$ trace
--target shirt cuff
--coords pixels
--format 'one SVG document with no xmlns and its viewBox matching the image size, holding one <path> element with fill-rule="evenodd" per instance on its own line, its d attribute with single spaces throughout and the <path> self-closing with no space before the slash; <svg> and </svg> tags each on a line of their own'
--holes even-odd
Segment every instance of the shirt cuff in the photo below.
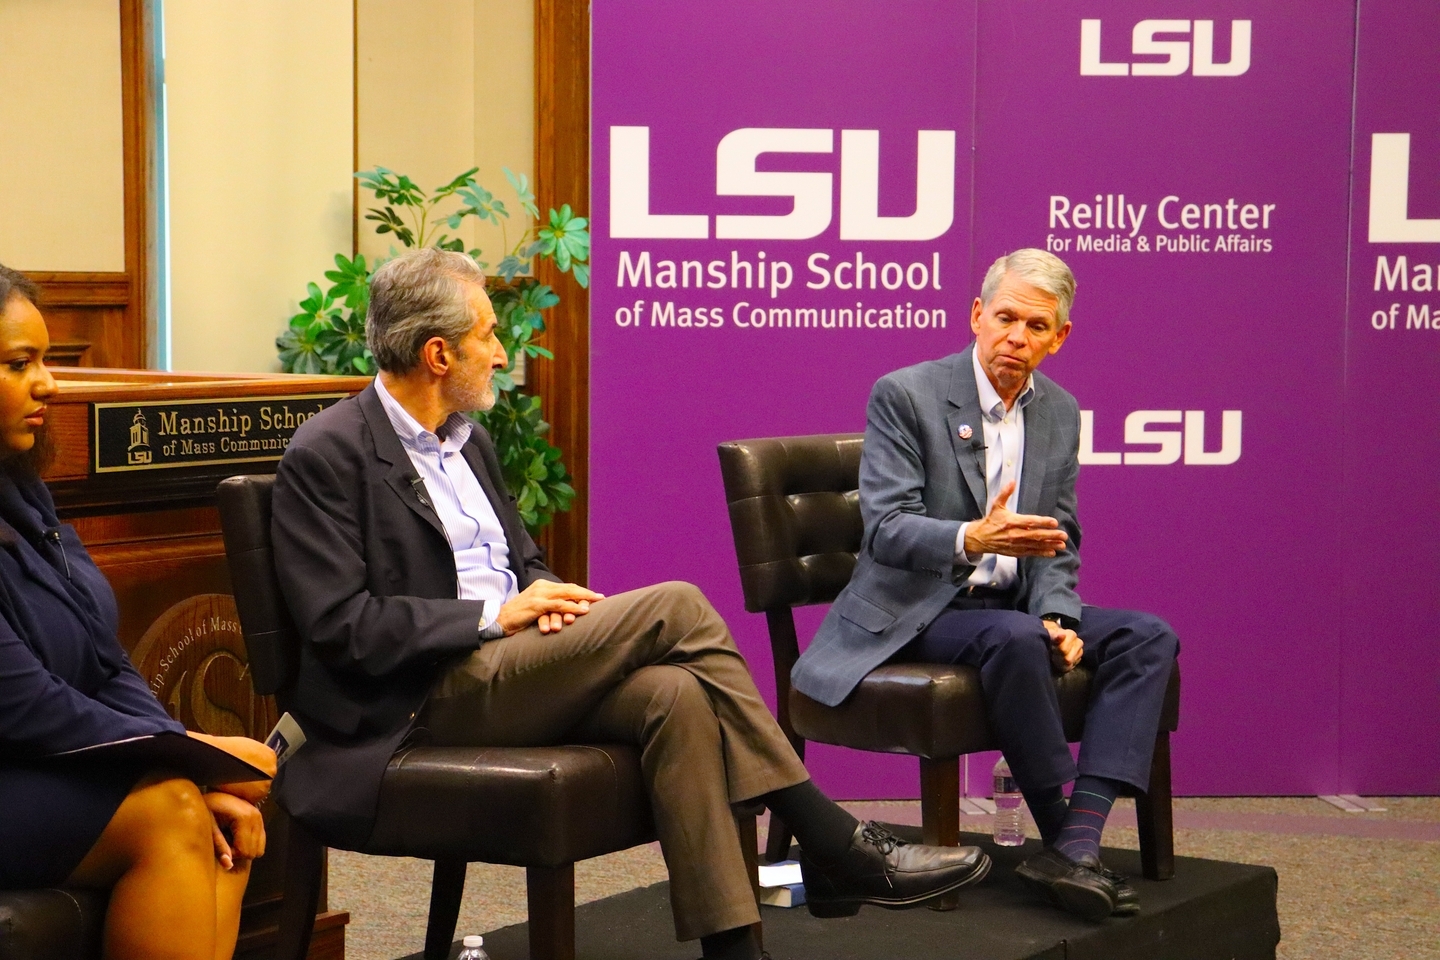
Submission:
<svg viewBox="0 0 1440 960">
<path fill-rule="evenodd" d="M 966 532 L 971 522 L 965 522 L 960 525 L 957 533 L 955 551 L 955 563 L 959 565 L 977 566 L 983 558 L 984 554 L 971 555 L 966 552 L 964 545 Z"/>
<path fill-rule="evenodd" d="M 493 599 L 483 600 L 482 617 L 479 624 L 479 638 L 482 642 L 501 638 L 505 635 L 504 630 L 498 620 L 499 611 L 502 605 L 500 601 Z"/>
</svg>

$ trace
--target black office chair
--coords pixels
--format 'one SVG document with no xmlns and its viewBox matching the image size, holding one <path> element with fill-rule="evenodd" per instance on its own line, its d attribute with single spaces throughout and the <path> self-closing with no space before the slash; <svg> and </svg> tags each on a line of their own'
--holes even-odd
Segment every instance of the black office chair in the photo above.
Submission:
<svg viewBox="0 0 1440 960">
<path fill-rule="evenodd" d="M 863 434 L 836 434 L 736 441 L 720 444 L 718 452 L 747 611 L 766 615 L 774 663 L 780 725 L 803 759 L 806 739 L 876 752 L 913 754 L 919 758 L 923 834 L 926 844 L 956 845 L 959 831 L 959 756 L 997 748 L 981 693 L 978 670 L 962 666 L 900 663 L 880 665 L 837 707 L 828 707 L 791 688 L 789 676 L 799 654 L 793 607 L 832 602 L 852 576 L 863 530 L 857 489 Z M 1136 798 L 1143 873 L 1149 879 L 1170 879 L 1174 867 L 1169 734 L 1179 726 L 1179 664 L 1171 676 L 1155 745 L 1149 790 Z M 1092 676 L 1079 667 L 1055 679 L 1066 735 L 1072 743 L 1081 739 Z M 772 861 L 787 856 L 791 834 L 772 817 L 766 856 Z"/>
</svg>

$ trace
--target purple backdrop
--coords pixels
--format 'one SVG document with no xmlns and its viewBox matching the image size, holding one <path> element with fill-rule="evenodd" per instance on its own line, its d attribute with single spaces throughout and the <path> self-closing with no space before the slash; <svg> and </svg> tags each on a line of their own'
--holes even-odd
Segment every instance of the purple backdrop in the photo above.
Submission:
<svg viewBox="0 0 1440 960">
<path fill-rule="evenodd" d="M 1346 363 L 1343 526 L 1348 550 L 1340 590 L 1344 644 L 1339 662 L 1339 786 L 1347 792 L 1440 793 L 1440 670 L 1435 651 L 1434 626 L 1440 619 L 1440 509 L 1440 428 L 1436 421 L 1436 388 L 1440 381 L 1440 298 L 1434 291 L 1440 251 L 1440 66 L 1433 53 L 1440 48 L 1440 18 L 1428 0 L 1361 2 L 1355 101 L 1348 305 L 1344 344 Z M 1372 147 L 1377 134 L 1409 134 L 1409 177 L 1389 164 L 1378 170 L 1381 197 L 1408 198 L 1408 219 L 1430 222 L 1405 226 L 1392 216 L 1380 216 L 1378 236 L 1371 233 L 1377 212 L 1372 195 Z M 1424 242 L 1373 241 L 1398 231 L 1422 234 Z M 1404 284 L 1394 273 L 1400 258 L 1406 258 Z M 1385 311 L 1384 330 L 1376 329 L 1377 311 Z M 1377 284 L 1381 256 L 1387 269 Z"/>
<path fill-rule="evenodd" d="M 765 3 L 736 0 L 707 5 L 597 0 L 593 8 L 592 585 L 611 592 L 670 578 L 698 582 L 731 624 L 767 695 L 773 696 L 763 618 L 744 613 L 714 447 L 724 439 L 862 429 L 865 398 L 879 374 L 966 346 L 969 304 L 990 259 L 1016 246 L 1050 246 L 1079 276 L 1074 336 L 1044 369 L 1077 395 L 1090 427 L 1079 491 L 1085 538 L 1081 595 L 1093 602 L 1150 609 L 1172 620 L 1182 638 L 1186 696 L 1174 759 L 1181 793 L 1440 792 L 1440 677 L 1424 627 L 1437 620 L 1434 477 L 1440 454 L 1431 405 L 1408 400 L 1434 383 L 1440 319 L 1406 331 L 1408 306 L 1440 316 L 1440 296 L 1410 290 L 1433 245 L 1367 242 L 1370 133 L 1412 133 L 1408 219 L 1440 217 L 1440 128 L 1431 96 L 1440 67 L 1419 68 L 1440 33 L 1418 0 L 1363 5 L 1357 70 L 1353 3 L 1314 4 L 1300 17 L 1278 0 L 1212 0 L 1156 4 L 1116 0 L 1090 7 L 1035 0 Z M 815 747 L 806 761 L 824 787 L 849 797 L 915 796 L 914 760 Z M 1372 290 L 1379 254 L 1393 279 L 1397 255 L 1407 255 L 1406 291 Z M 1399 301 L 1397 330 L 1375 330 L 1373 312 Z M 973 792 L 987 792 L 984 757 L 970 767 Z M 1422 689 L 1395 695 L 1394 676 L 1413 676 Z M 802 613 L 802 638 L 820 617 Z"/>
</svg>

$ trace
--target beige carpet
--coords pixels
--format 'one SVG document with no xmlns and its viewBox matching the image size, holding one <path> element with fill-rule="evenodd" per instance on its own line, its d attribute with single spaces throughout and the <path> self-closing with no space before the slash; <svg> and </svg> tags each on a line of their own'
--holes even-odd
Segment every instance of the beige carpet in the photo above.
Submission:
<svg viewBox="0 0 1440 960">
<path fill-rule="evenodd" d="M 1285 960 L 1440 960 L 1440 798 L 1383 799 L 1386 813 L 1347 814 L 1315 798 L 1191 798 L 1176 800 L 1176 848 L 1179 855 L 1270 865 L 1278 870 L 1282 940 L 1278 955 Z M 351 911 L 346 950 L 347 960 L 390 960 L 419 951 L 423 945 L 431 866 L 423 861 L 370 857 L 334 850 L 330 862 L 330 906 Z M 524 871 L 518 868 L 471 864 L 457 937 L 525 920 Z M 577 902 L 585 902 L 666 879 L 658 848 L 653 845 L 577 864 Z M 859 817 L 918 824 L 918 802 L 847 803 Z M 1105 834 L 1106 846 L 1136 847 L 1133 810 L 1121 801 Z M 984 830 L 986 818 L 962 818 L 962 830 Z"/>
</svg>

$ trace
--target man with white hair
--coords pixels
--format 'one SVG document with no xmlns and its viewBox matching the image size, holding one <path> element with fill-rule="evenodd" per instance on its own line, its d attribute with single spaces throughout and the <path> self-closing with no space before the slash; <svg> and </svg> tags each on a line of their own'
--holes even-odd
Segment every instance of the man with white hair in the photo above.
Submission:
<svg viewBox="0 0 1440 960">
<path fill-rule="evenodd" d="M 960 353 L 895 371 L 877 382 L 869 402 L 859 490 L 865 530 L 856 570 L 792 673 L 793 686 L 817 701 L 837 706 L 873 668 L 888 661 L 955 663 L 978 667 L 987 709 L 1004 754 L 1041 832 L 1044 849 L 1017 868 L 1022 879 L 1063 908 L 1090 919 L 1139 912 L 1135 890 L 1099 861 L 1099 840 L 1112 803 L 1124 786 L 1145 791 L 1162 704 L 1179 643 L 1169 625 L 1148 614 L 1082 605 L 1077 590 L 1080 536 L 1074 489 L 1078 472 L 1079 410 L 1074 397 L 1035 370 L 1070 336 L 1075 279 L 1063 261 L 1040 249 L 1021 249 L 994 262 L 972 307 L 973 344 Z M 1082 662 L 1096 673 L 1077 767 L 1065 740 L 1052 672 L 1066 672 Z M 1075 780 L 1068 804 L 1061 787 Z"/>
</svg>

